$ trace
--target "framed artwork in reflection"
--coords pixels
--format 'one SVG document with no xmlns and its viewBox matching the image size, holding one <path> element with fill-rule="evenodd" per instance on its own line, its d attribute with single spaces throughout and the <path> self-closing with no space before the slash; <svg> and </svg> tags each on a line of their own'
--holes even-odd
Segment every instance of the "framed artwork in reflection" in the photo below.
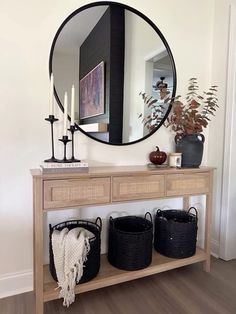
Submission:
<svg viewBox="0 0 236 314">
<path fill-rule="evenodd" d="M 85 76 L 80 80 L 80 104 L 79 113 L 80 119 L 88 118 L 99 115 L 104 114 L 104 61 L 101 62 Z"/>
</svg>

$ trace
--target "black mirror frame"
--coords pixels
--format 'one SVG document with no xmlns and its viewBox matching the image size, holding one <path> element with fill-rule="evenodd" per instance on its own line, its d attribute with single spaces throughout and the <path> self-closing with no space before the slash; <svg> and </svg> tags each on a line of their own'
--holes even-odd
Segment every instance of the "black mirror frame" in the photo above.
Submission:
<svg viewBox="0 0 236 314">
<path fill-rule="evenodd" d="M 136 14 L 140 17 L 144 19 L 156 32 L 161 39 L 168 53 L 170 59 L 173 72 L 173 86 L 172 97 L 175 97 L 177 84 L 176 69 L 174 59 L 170 48 L 165 38 L 161 32 L 155 24 L 147 17 L 143 14 L 137 10 L 127 5 L 121 3 L 108 1 L 103 1 L 99 2 L 94 2 L 83 6 L 76 10 L 67 17 L 63 22 L 57 31 L 52 43 L 49 58 L 49 77 L 51 76 L 52 70 L 52 61 L 54 50 L 56 43 L 58 37 L 63 28 L 69 21 L 71 19 L 80 12 L 84 10 L 95 6 L 114 5 L 118 5 Z M 167 118 L 170 112 L 171 108 L 171 103 L 158 127 L 145 136 L 137 140 L 131 142 L 123 143 L 112 143 L 100 140 L 87 133 L 79 127 L 80 126 L 75 123 L 76 131 L 80 131 L 92 139 L 101 143 L 118 146 L 129 145 L 137 143 L 146 139 L 155 133 L 162 125 Z M 64 108 L 58 96 L 55 86 L 54 87 L 54 95 L 57 102 L 59 106 L 64 114 Z M 71 120 L 69 114 L 67 119 Z"/>
</svg>

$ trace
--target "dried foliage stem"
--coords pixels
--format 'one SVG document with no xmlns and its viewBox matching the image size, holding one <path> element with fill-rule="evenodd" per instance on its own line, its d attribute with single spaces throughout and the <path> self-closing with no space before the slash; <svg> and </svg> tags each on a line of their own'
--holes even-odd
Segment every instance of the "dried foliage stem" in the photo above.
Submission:
<svg viewBox="0 0 236 314">
<path fill-rule="evenodd" d="M 186 102 L 185 104 L 180 100 L 181 96 L 179 96 L 172 98 L 167 98 L 164 102 L 170 102 L 172 106 L 171 112 L 166 121 L 164 125 L 171 128 L 176 134 L 176 135 L 181 136 L 185 134 L 190 134 L 201 133 L 208 125 L 211 120 L 210 117 L 215 115 L 216 110 L 218 107 L 218 100 L 216 96 L 217 94 L 217 86 L 215 85 L 211 86 L 207 91 L 200 95 L 198 91 L 199 89 L 196 78 L 191 78 L 189 81 L 188 91 L 186 97 Z M 145 105 L 151 106 L 154 111 L 154 115 L 150 115 L 146 118 L 143 119 L 143 123 L 151 130 L 158 125 L 156 124 L 160 121 L 156 121 L 155 110 L 156 105 L 157 101 L 151 97 L 151 99 L 146 93 L 142 94 L 144 101 Z M 158 110 L 162 110 L 159 107 Z"/>
</svg>

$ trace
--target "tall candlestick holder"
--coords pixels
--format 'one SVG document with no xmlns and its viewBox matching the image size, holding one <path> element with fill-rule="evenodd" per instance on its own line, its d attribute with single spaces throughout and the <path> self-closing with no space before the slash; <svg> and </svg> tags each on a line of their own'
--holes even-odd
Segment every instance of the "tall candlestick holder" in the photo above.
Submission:
<svg viewBox="0 0 236 314">
<path fill-rule="evenodd" d="M 75 158 L 74 155 L 74 138 L 75 128 L 76 130 L 75 125 L 70 125 L 70 128 L 68 129 L 71 133 L 72 143 L 72 156 L 69 160 L 71 161 L 69 162 L 80 162 L 81 160 Z"/>
<path fill-rule="evenodd" d="M 68 142 L 71 142 L 71 140 L 69 140 L 67 135 L 65 135 L 67 136 L 63 135 L 61 140 L 60 138 L 59 141 L 63 142 L 64 146 L 64 158 L 61 160 L 58 161 L 61 163 L 68 163 L 72 162 L 70 160 L 66 158 L 66 147 Z"/>
<path fill-rule="evenodd" d="M 52 154 L 51 158 L 44 160 L 44 162 L 58 162 L 58 159 L 55 158 L 54 153 L 54 137 L 53 126 L 54 122 L 58 121 L 58 119 L 53 116 L 55 115 L 49 115 L 49 117 L 44 119 L 49 122 L 50 122 L 51 126 L 51 142 L 52 150 Z"/>
</svg>

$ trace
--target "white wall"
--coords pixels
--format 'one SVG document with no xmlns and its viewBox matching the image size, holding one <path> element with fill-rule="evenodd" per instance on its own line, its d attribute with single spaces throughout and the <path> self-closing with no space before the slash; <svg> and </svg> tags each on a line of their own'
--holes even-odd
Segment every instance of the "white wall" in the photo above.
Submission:
<svg viewBox="0 0 236 314">
<path fill-rule="evenodd" d="M 18 292 L 32 288 L 31 274 L 32 266 L 32 187 L 29 169 L 37 167 L 43 159 L 50 156 L 50 145 L 49 126 L 44 120 L 48 112 L 48 90 L 49 86 L 48 69 L 48 61 L 51 44 L 58 27 L 67 16 L 80 6 L 89 3 L 84 0 L 43 1 L 15 0 L 1 3 L 0 20 L 0 49 L 1 53 L 0 64 L 0 102 L 1 113 L 0 118 L 1 148 L 0 161 L 1 167 L 0 190 L 0 245 L 1 249 L 0 270 L 0 296 L 16 293 L 14 281 L 21 282 Z M 171 48 L 176 62 L 178 83 L 178 93 L 185 93 L 188 79 L 193 76 L 199 77 L 200 89 L 206 89 L 210 82 L 213 8 L 213 0 L 199 0 L 197 4 L 195 0 L 164 1 L 158 0 L 123 0 L 123 2 L 138 9 L 150 18 L 160 29 L 165 36 Z M 162 149 L 169 151 L 173 149 L 173 136 L 163 126 L 157 133 L 143 142 L 130 146 L 110 146 L 93 141 L 82 134 L 77 134 L 77 146 L 76 150 L 80 158 L 88 160 L 90 165 L 113 165 L 146 164 L 148 154 L 157 145 Z M 57 123 L 55 138 L 61 136 L 62 123 Z M 211 142 L 206 142 L 204 159 L 206 163 L 207 147 L 215 143 L 215 139 L 211 137 Z M 112 206 L 104 209 L 102 215 L 106 216 L 110 212 L 114 210 Z M 156 203 L 162 206 L 174 206 L 167 200 Z M 56 151 L 58 158 L 61 151 L 61 145 L 58 141 L 56 145 Z M 89 214 L 94 217 L 101 213 L 98 208 L 94 213 Z M 146 206 L 140 205 L 139 211 L 145 210 Z M 174 205 L 179 206 L 177 200 Z"/>
<path fill-rule="evenodd" d="M 57 88 L 57 92 L 62 104 L 64 99 L 64 93 L 67 92 L 69 97 L 68 106 L 69 113 L 70 113 L 71 95 L 71 89 L 73 84 L 75 87 L 75 99 L 78 100 L 79 96 L 78 89 L 79 91 L 79 49 L 76 49 L 75 53 L 68 54 L 57 52 L 56 56 L 53 60 L 52 72 L 54 73 L 54 83 Z"/>
<path fill-rule="evenodd" d="M 146 66 L 145 58 L 154 52 L 166 49 L 165 48 L 164 44 L 158 36 L 155 30 L 143 19 L 137 15 L 127 10 L 125 12 L 125 58 L 124 93 L 124 103 L 123 126 L 123 142 L 128 142 L 137 140 L 143 137 L 143 125 L 141 121 L 138 117 L 141 113 L 144 114 L 145 105 L 144 104 L 142 98 L 139 94 L 141 92 L 148 92 L 145 87 L 146 81 L 145 65 Z"/>
</svg>

